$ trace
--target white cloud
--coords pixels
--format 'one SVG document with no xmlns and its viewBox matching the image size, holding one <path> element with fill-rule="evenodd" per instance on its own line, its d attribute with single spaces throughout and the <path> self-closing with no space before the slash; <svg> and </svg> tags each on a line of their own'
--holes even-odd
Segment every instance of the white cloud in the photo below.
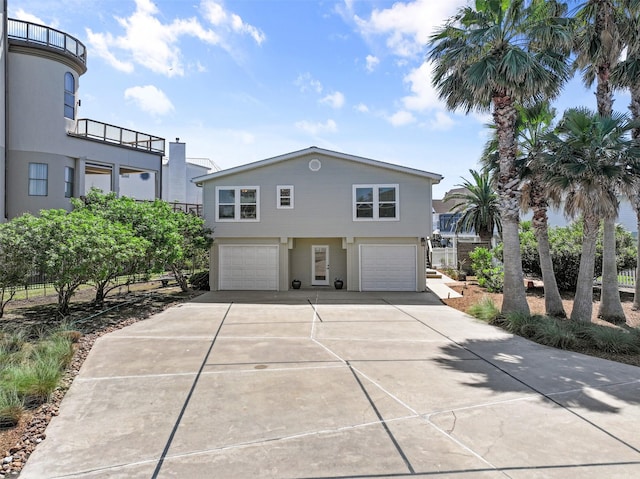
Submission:
<svg viewBox="0 0 640 479">
<path fill-rule="evenodd" d="M 41 25 L 45 25 L 49 26 L 53 28 L 57 28 L 56 24 L 48 24 L 38 17 L 21 9 L 18 9 L 13 16 L 12 14 L 10 18 L 16 18 L 16 19 L 36 24 Z"/>
<path fill-rule="evenodd" d="M 377 67 L 380 62 L 379 58 L 375 56 L 371 55 L 367 55 L 366 60 L 366 67 L 367 71 L 371 72 Z"/>
<path fill-rule="evenodd" d="M 452 129 L 456 122 L 448 115 L 445 112 L 439 111 L 435 113 L 435 118 L 432 119 L 430 123 L 430 128 L 433 130 L 444 131 Z"/>
<path fill-rule="evenodd" d="M 325 123 L 317 122 L 310 122 L 305 120 L 301 121 L 295 123 L 295 127 L 312 135 L 316 135 L 322 133 L 333 133 L 337 132 L 337 125 L 335 121 L 329 118 Z"/>
<path fill-rule="evenodd" d="M 135 65 L 140 65 L 154 72 L 168 76 L 182 76 L 185 72 L 179 42 L 182 37 L 192 37 L 208 44 L 218 46 L 230 52 L 228 37 L 232 34 L 250 35 L 259 46 L 266 38 L 259 29 L 246 23 L 237 15 L 226 11 L 223 6 L 211 0 L 202 0 L 201 7 L 204 17 L 215 29 L 206 28 L 197 17 L 185 18 L 177 18 L 165 24 L 161 20 L 162 16 L 157 6 L 149 0 L 135 0 L 136 11 L 127 18 L 116 17 L 116 21 L 125 30 L 121 36 L 115 36 L 111 33 L 98 33 L 88 29 L 86 31 L 89 45 L 93 52 L 104 59 L 115 68 L 127 72 L 133 71 Z"/>
<path fill-rule="evenodd" d="M 415 122 L 416 120 L 415 116 L 411 112 L 404 110 L 400 110 L 394 114 L 387 118 L 387 119 L 392 125 L 397 127 L 407 125 Z"/>
<path fill-rule="evenodd" d="M 419 0 L 408 2 L 396 2 L 389 8 L 373 10 L 368 18 L 362 18 L 356 14 L 352 17 L 364 37 L 383 36 L 386 40 L 386 44 L 393 54 L 403 57 L 411 57 L 423 52 L 430 36 L 435 28 L 441 26 L 446 19 L 450 17 L 461 7 L 467 5 L 467 0 L 451 0 L 445 1 Z M 350 12 L 353 6 L 347 1 L 347 8 Z"/>
<path fill-rule="evenodd" d="M 320 100 L 320 103 L 326 104 L 335 109 L 340 109 L 343 105 L 344 107 L 345 99 L 344 95 L 340 92 L 336 92 L 329 94 L 324 97 Z"/>
<path fill-rule="evenodd" d="M 428 62 L 423 62 L 419 67 L 414 69 L 404 77 L 404 82 L 410 84 L 411 95 L 403 98 L 402 102 L 405 108 L 414 111 L 422 111 L 434 108 L 440 108 L 443 104 L 438 98 L 437 92 L 431 83 L 432 73 L 432 65 Z"/>
<path fill-rule="evenodd" d="M 357 104 L 359 105 L 354 106 L 354 109 L 359 112 L 362 113 L 368 113 L 369 111 L 369 109 L 366 104 L 362 103 Z"/>
<path fill-rule="evenodd" d="M 320 94 L 323 89 L 321 82 L 313 78 L 309 72 L 305 72 L 307 73 L 300 74 L 294 82 L 294 85 L 298 87 L 303 94 L 310 91 Z"/>
<path fill-rule="evenodd" d="M 139 86 L 128 88 L 124 93 L 125 99 L 133 101 L 140 109 L 153 115 L 164 115 L 174 110 L 174 106 L 163 91 L 152 85 L 147 85 L 145 86 Z"/>
</svg>

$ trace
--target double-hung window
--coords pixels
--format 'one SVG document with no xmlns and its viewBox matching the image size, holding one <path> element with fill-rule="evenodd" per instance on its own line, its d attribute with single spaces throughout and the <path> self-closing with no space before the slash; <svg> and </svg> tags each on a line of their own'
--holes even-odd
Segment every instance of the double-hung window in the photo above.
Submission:
<svg viewBox="0 0 640 479">
<path fill-rule="evenodd" d="M 29 196 L 48 196 L 48 164 L 44 163 L 29 163 L 29 177 L 28 190 Z"/>
<path fill-rule="evenodd" d="M 277 185 L 277 209 L 293 209 L 294 205 L 294 187 L 291 185 Z"/>
<path fill-rule="evenodd" d="M 399 203 L 398 199 L 399 187 L 397 184 L 365 184 L 361 185 L 353 185 L 353 221 L 393 221 L 399 219 Z"/>
<path fill-rule="evenodd" d="M 216 187 L 216 221 L 222 222 L 245 221 L 259 221 L 259 187 L 255 186 L 246 187 L 224 186 Z"/>
</svg>

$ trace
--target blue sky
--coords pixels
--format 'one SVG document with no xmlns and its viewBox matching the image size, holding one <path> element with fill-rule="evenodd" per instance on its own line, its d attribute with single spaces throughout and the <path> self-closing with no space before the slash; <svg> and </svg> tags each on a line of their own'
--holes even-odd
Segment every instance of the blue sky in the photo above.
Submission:
<svg viewBox="0 0 640 479">
<path fill-rule="evenodd" d="M 8 0 L 9 17 L 49 25 L 79 38 L 88 48 L 88 71 L 79 81 L 80 118 L 88 118 L 187 143 L 187 157 L 209 157 L 223 169 L 309 147 L 316 146 L 439 173 L 446 178 L 433 188 L 436 199 L 469 175 L 468 168 L 477 168 L 477 160 L 487 137 L 488 114 L 467 114 L 446 111 L 430 84 L 430 67 L 424 60 L 429 35 L 467 0 L 380 1 L 376 0 L 190 0 L 64 0 Z M 596 108 L 594 95 L 574 79 L 556 103 L 557 111 L 580 105 Z M 629 101 L 624 95 L 615 104 L 616 109 L 626 109 Z"/>
</svg>

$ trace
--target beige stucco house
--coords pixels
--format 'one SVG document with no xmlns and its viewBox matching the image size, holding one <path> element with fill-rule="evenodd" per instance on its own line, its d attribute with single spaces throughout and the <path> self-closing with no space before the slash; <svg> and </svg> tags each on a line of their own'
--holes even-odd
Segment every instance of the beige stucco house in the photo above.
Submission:
<svg viewBox="0 0 640 479">
<path fill-rule="evenodd" d="M 437 174 L 310 146 L 306 149 L 198 177 L 192 180 L 203 186 L 203 206 L 207 225 L 214 229 L 215 240 L 211 252 L 210 283 L 212 290 L 289 290 L 294 279 L 301 281 L 302 287 L 332 287 L 336 278 L 343 280 L 345 288 L 352 291 L 425 291 L 425 247 L 432 228 L 432 186 L 443 178 Z"/>
</svg>

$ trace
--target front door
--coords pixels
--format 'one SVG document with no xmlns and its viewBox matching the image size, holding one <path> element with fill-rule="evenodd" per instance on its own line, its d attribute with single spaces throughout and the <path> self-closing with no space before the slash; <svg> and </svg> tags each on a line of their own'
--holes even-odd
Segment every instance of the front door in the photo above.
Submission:
<svg viewBox="0 0 640 479">
<path fill-rule="evenodd" d="M 312 278 L 311 285 L 329 285 L 329 245 L 312 245 Z"/>
</svg>

